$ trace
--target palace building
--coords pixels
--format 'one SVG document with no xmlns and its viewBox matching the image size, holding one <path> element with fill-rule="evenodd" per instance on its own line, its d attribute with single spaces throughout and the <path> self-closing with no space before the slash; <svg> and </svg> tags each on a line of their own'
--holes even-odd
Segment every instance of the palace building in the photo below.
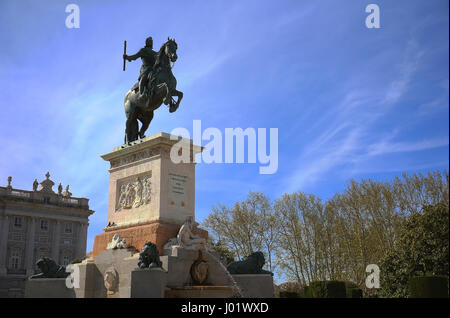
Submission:
<svg viewBox="0 0 450 318">
<path fill-rule="evenodd" d="M 23 297 L 25 279 L 39 271 L 35 264 L 37 260 L 43 257 L 51 257 L 57 264 L 66 265 L 77 259 L 81 260 L 86 254 L 87 233 L 89 216 L 94 213 L 89 207 L 89 199 L 72 197 L 67 185 L 64 192 L 60 183 L 57 192 L 53 191 L 54 182 L 50 178 L 50 174 L 46 173 L 46 179 L 39 183 L 35 179 L 32 191 L 12 188 L 12 178 L 8 177 L 8 185 L 0 188 L 0 297 Z"/>
</svg>

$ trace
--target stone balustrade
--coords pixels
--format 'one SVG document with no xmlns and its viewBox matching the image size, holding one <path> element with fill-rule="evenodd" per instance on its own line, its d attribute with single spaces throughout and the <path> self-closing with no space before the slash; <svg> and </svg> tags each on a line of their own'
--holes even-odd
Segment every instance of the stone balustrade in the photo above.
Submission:
<svg viewBox="0 0 450 318">
<path fill-rule="evenodd" d="M 16 189 L 9 187 L 0 187 L 0 197 L 6 197 L 10 199 L 15 199 L 23 201 L 42 203 L 50 204 L 54 205 L 63 206 L 77 207 L 85 209 L 89 209 L 89 199 L 83 198 L 69 197 L 62 195 L 54 193 L 41 192 L 37 191 L 31 191 Z"/>
</svg>

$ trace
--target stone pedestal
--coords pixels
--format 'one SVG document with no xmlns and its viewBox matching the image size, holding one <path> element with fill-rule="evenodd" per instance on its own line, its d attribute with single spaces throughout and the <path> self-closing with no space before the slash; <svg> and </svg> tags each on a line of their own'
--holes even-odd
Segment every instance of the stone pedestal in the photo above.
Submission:
<svg viewBox="0 0 450 318">
<path fill-rule="evenodd" d="M 102 252 L 94 259 L 89 259 L 84 261 L 80 264 L 75 264 L 78 268 L 79 278 L 79 282 L 78 286 L 74 288 L 75 292 L 77 298 L 130 298 L 131 288 L 131 271 L 137 267 L 139 254 L 127 249 L 116 249 L 114 250 L 106 250 Z"/>
<path fill-rule="evenodd" d="M 109 194 L 107 226 L 104 233 L 95 238 L 93 253 L 94 258 L 102 251 L 115 233 L 126 239 L 128 245 L 140 250 L 147 241 L 151 241 L 157 245 L 161 254 L 163 245 L 171 238 L 175 236 L 179 228 L 189 216 L 195 217 L 195 155 L 203 150 L 200 146 L 193 145 L 192 140 L 186 139 L 161 132 L 138 141 L 128 146 L 117 147 L 110 153 L 103 155 L 103 159 L 110 162 Z M 172 158 L 180 158 L 183 154 L 187 162 L 173 163 Z M 199 235 L 207 237 L 207 232 L 205 231 Z"/>
<path fill-rule="evenodd" d="M 76 298 L 91 298 L 96 297 L 96 290 L 98 289 L 98 285 L 97 281 L 101 279 L 102 277 L 100 273 L 99 274 L 95 265 L 92 260 L 88 260 L 74 265 L 78 267 L 79 280 L 77 284 L 74 284 L 74 289 Z M 95 279 L 99 277 L 100 279 Z M 101 284 L 100 286 L 103 288 Z"/>
<path fill-rule="evenodd" d="M 42 278 L 38 279 L 27 279 L 25 283 L 25 298 L 75 298 L 75 292 L 73 288 L 67 288 L 66 283 L 66 278 Z"/>
<path fill-rule="evenodd" d="M 137 268 L 131 272 L 131 298 L 163 298 L 164 296 L 166 284 L 166 278 L 167 274 L 163 270 L 159 268 L 149 269 L 139 269 Z"/>
<path fill-rule="evenodd" d="M 244 298 L 274 298 L 274 291 L 273 276 L 269 274 L 240 274 L 238 275 L 232 275 L 234 279 L 239 286 L 242 294 Z"/>
</svg>

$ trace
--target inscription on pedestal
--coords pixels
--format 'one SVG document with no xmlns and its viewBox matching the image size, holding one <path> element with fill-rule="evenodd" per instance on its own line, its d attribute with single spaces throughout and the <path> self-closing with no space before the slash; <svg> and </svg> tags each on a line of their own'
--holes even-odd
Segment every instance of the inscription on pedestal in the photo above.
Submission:
<svg viewBox="0 0 450 318">
<path fill-rule="evenodd" d="M 186 205 L 186 185 L 188 177 L 186 176 L 179 175 L 175 174 L 169 174 L 169 204 L 172 206 L 183 207 L 183 209 Z"/>
</svg>

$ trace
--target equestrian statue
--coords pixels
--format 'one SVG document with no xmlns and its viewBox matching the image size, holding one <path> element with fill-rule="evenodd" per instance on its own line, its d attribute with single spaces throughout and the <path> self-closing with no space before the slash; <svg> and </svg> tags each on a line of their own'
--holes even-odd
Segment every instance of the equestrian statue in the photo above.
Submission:
<svg viewBox="0 0 450 318">
<path fill-rule="evenodd" d="M 125 70 L 125 60 L 132 61 L 141 58 L 142 64 L 138 81 L 125 95 L 124 104 L 126 119 L 125 139 L 124 143 L 129 144 L 134 141 L 145 138 L 144 134 L 154 116 L 154 111 L 160 107 L 163 103 L 169 107 L 169 112 L 172 113 L 177 110 L 184 94 L 180 91 L 176 90 L 177 82 L 175 77 L 172 72 L 172 68 L 178 57 L 176 52 L 178 47 L 174 39 L 169 38 L 161 47 L 158 52 L 153 51 L 153 41 L 152 37 L 148 37 L 145 42 L 145 47 L 141 49 L 134 55 L 126 55 L 126 40 L 124 43 L 124 52 L 123 56 L 124 62 L 123 70 Z M 139 130 L 138 119 L 142 123 Z M 172 97 L 177 96 L 176 100 Z"/>
</svg>

